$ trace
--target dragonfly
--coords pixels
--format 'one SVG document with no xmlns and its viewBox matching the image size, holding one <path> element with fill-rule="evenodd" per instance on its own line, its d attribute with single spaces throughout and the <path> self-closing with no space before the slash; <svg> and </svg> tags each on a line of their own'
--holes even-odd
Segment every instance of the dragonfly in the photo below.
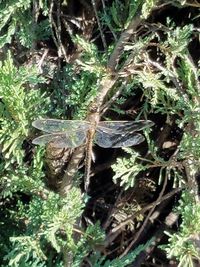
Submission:
<svg viewBox="0 0 200 267">
<path fill-rule="evenodd" d="M 34 139 L 31 143 L 38 145 L 45 145 L 51 143 L 54 147 L 61 148 L 76 148 L 84 144 L 86 145 L 85 168 L 85 189 L 87 190 L 89 184 L 90 174 L 91 160 L 93 141 L 101 147 L 106 148 L 113 148 L 128 147 L 137 145 L 144 141 L 144 136 L 137 132 L 155 125 L 152 121 L 148 120 L 128 121 L 99 121 L 99 114 L 93 114 L 91 119 L 87 120 L 70 120 L 48 119 L 41 119 L 35 120 L 32 124 L 34 127 L 46 133 Z"/>
</svg>

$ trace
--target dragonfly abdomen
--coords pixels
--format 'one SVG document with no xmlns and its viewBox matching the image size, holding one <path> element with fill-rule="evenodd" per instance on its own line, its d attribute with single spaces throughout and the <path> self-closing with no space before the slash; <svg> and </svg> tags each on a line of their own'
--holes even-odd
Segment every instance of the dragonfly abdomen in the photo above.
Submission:
<svg viewBox="0 0 200 267">
<path fill-rule="evenodd" d="M 89 187 L 90 177 L 90 173 L 92 158 L 92 153 L 93 141 L 95 133 L 95 129 L 90 128 L 92 129 L 88 130 L 87 139 L 86 151 L 85 162 L 85 178 L 84 180 L 85 184 L 84 186 L 87 193 L 88 185 Z"/>
</svg>

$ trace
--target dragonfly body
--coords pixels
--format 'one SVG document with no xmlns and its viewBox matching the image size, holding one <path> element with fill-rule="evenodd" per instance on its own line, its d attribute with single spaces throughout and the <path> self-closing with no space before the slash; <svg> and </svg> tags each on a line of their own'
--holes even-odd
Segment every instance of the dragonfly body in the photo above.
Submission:
<svg viewBox="0 0 200 267">
<path fill-rule="evenodd" d="M 100 146 L 106 148 L 112 147 L 116 148 L 121 147 L 127 147 L 136 145 L 144 141 L 143 135 L 137 132 L 146 128 L 154 125 L 154 123 L 150 121 L 139 120 L 135 122 L 131 121 L 99 121 L 100 116 L 98 112 L 94 110 L 94 111 L 90 113 L 88 117 L 88 121 L 70 120 L 65 120 L 43 119 L 34 121 L 32 125 L 36 128 L 47 133 L 38 137 L 33 140 L 33 144 L 44 145 L 48 143 L 53 143 L 53 146 L 60 148 L 75 148 L 82 145 L 82 144 L 86 143 L 85 171 L 85 188 L 87 189 L 89 183 L 89 179 L 91 162 L 91 156 L 92 152 L 93 140 Z"/>
</svg>

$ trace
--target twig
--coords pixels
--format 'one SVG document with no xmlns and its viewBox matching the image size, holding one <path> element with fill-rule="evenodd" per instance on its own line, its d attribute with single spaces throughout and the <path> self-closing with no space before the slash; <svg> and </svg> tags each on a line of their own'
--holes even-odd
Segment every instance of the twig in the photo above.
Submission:
<svg viewBox="0 0 200 267">
<path fill-rule="evenodd" d="M 77 171 L 79 165 L 81 161 L 84 157 L 85 149 L 85 145 L 82 146 L 77 148 L 76 148 L 69 163 L 67 167 L 67 169 L 63 177 L 59 192 L 61 196 L 66 196 L 66 195 L 71 188 L 73 183 L 73 178 L 75 174 Z"/>
<path fill-rule="evenodd" d="M 173 226 L 176 222 L 178 218 L 179 215 L 174 213 L 175 212 L 170 212 L 166 218 L 165 217 L 164 225 L 161 225 L 159 228 L 159 229 L 152 233 L 152 235 L 154 238 L 154 240 L 148 248 L 140 254 L 138 258 L 134 261 L 134 267 L 140 267 L 143 262 L 144 262 L 147 257 L 150 257 L 150 255 L 153 251 L 157 244 L 159 244 L 161 240 L 165 233 L 163 232 Z M 159 266 L 161 265 L 157 265 L 153 264 L 152 266 Z"/>
<path fill-rule="evenodd" d="M 106 245 L 104 246 L 108 246 L 115 238 L 112 236 L 117 234 L 115 233 L 121 231 L 121 228 L 125 227 L 130 220 L 132 220 L 138 216 L 145 213 L 147 211 L 153 207 L 154 207 L 158 205 L 163 201 L 171 197 L 175 194 L 181 191 L 182 189 L 183 188 L 178 188 L 176 189 L 175 189 L 169 193 L 168 193 L 165 195 L 158 201 L 158 199 L 152 203 L 151 203 L 145 207 L 141 210 L 129 216 L 122 222 L 118 225 L 112 229 L 110 231 L 107 236 L 106 241 Z"/>
<path fill-rule="evenodd" d="M 108 68 L 112 69 L 110 70 L 115 70 L 117 65 L 120 58 L 121 52 L 122 52 L 124 48 L 124 44 L 129 40 L 138 26 L 143 20 L 141 19 L 140 12 L 132 21 L 129 25 L 127 29 L 122 33 L 117 44 L 116 45 L 114 50 L 108 62 Z"/>
<path fill-rule="evenodd" d="M 69 61 L 67 55 L 66 51 L 62 43 L 61 36 L 61 30 L 60 13 L 60 1 L 58 1 L 57 14 L 57 20 L 58 28 L 53 18 L 53 10 L 54 4 L 53 0 L 51 0 L 50 5 L 49 14 L 49 18 L 51 26 L 52 36 L 55 44 L 58 50 L 58 56 L 60 57 L 62 53 L 64 57 L 66 62 L 68 62 Z M 56 38 L 54 34 L 53 29 L 54 28 L 56 36 Z"/>
<path fill-rule="evenodd" d="M 38 64 L 37 65 L 40 73 L 44 72 L 42 70 L 42 65 L 44 61 L 44 60 L 46 57 L 49 51 L 49 49 L 45 49 L 43 54 Z"/>
<path fill-rule="evenodd" d="M 107 111 L 112 104 L 119 96 L 122 92 L 125 86 L 124 82 L 117 91 L 109 100 L 109 101 L 106 102 L 101 108 L 101 116 Z"/>
<path fill-rule="evenodd" d="M 59 47 L 58 43 L 54 34 L 53 27 L 53 25 L 55 29 L 55 23 L 53 19 L 53 8 L 54 4 L 53 0 L 50 1 L 49 15 L 49 19 L 51 27 L 52 37 L 55 44 L 59 52 Z"/>
<path fill-rule="evenodd" d="M 105 231 L 108 227 L 110 223 L 110 218 L 111 220 L 112 215 L 116 210 L 116 205 L 112 207 L 109 212 L 107 216 L 106 220 L 103 225 L 103 229 L 105 229 Z M 123 190 L 121 190 L 118 195 L 117 199 L 116 199 L 115 203 L 119 202 L 117 201 L 121 199 L 121 196 L 123 192 Z"/>
<path fill-rule="evenodd" d="M 101 24 L 99 18 L 97 11 L 96 3 L 95 0 L 91 0 L 93 7 L 95 15 L 97 22 L 101 37 L 104 49 L 104 51 L 107 51 L 107 46 L 104 34 L 102 30 Z"/>
<path fill-rule="evenodd" d="M 166 174 L 163 186 L 161 191 L 157 199 L 153 205 L 147 216 L 144 221 L 142 226 L 138 232 L 137 232 L 135 237 L 134 238 L 128 246 L 120 256 L 120 258 L 121 258 L 127 254 L 130 250 L 134 244 L 136 242 L 143 231 L 149 220 L 149 219 L 157 205 L 159 204 L 157 203 L 160 203 L 162 198 L 167 185 L 168 176 L 167 173 Z"/>
</svg>

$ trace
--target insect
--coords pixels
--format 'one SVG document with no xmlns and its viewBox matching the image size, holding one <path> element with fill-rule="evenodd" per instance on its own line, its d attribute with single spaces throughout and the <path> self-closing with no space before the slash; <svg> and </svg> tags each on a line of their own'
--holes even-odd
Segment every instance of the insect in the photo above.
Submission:
<svg viewBox="0 0 200 267">
<path fill-rule="evenodd" d="M 48 143 L 52 142 L 55 147 L 60 148 L 75 148 L 83 144 L 86 140 L 87 133 L 93 126 L 88 121 L 68 120 L 44 119 L 40 119 L 33 122 L 32 124 L 34 127 L 47 133 L 34 139 L 32 143 L 39 145 L 44 145 Z M 96 129 L 95 139 L 95 143 L 104 148 L 108 148 L 113 147 L 113 148 L 133 146 L 138 144 L 144 141 L 143 135 L 136 132 L 142 130 L 148 127 L 151 127 L 154 123 L 150 121 L 143 121 L 141 120 L 136 122 L 128 121 L 100 121 Z"/>
<path fill-rule="evenodd" d="M 89 183 L 89 179 L 91 162 L 91 153 L 93 142 L 93 138 L 95 143 L 101 147 L 106 148 L 111 148 L 128 147 L 136 145 L 144 141 L 143 135 L 137 132 L 154 125 L 153 121 L 145 120 L 140 120 L 135 122 L 131 121 L 99 121 L 99 114 L 93 114 L 89 121 L 75 120 L 69 120 L 47 119 L 40 119 L 33 122 L 32 125 L 36 128 L 45 132 L 45 134 L 38 137 L 33 140 L 33 144 L 42 145 L 52 143 L 54 147 L 61 148 L 75 148 L 80 146 L 86 142 L 85 178 L 85 188 L 87 188 Z"/>
</svg>

